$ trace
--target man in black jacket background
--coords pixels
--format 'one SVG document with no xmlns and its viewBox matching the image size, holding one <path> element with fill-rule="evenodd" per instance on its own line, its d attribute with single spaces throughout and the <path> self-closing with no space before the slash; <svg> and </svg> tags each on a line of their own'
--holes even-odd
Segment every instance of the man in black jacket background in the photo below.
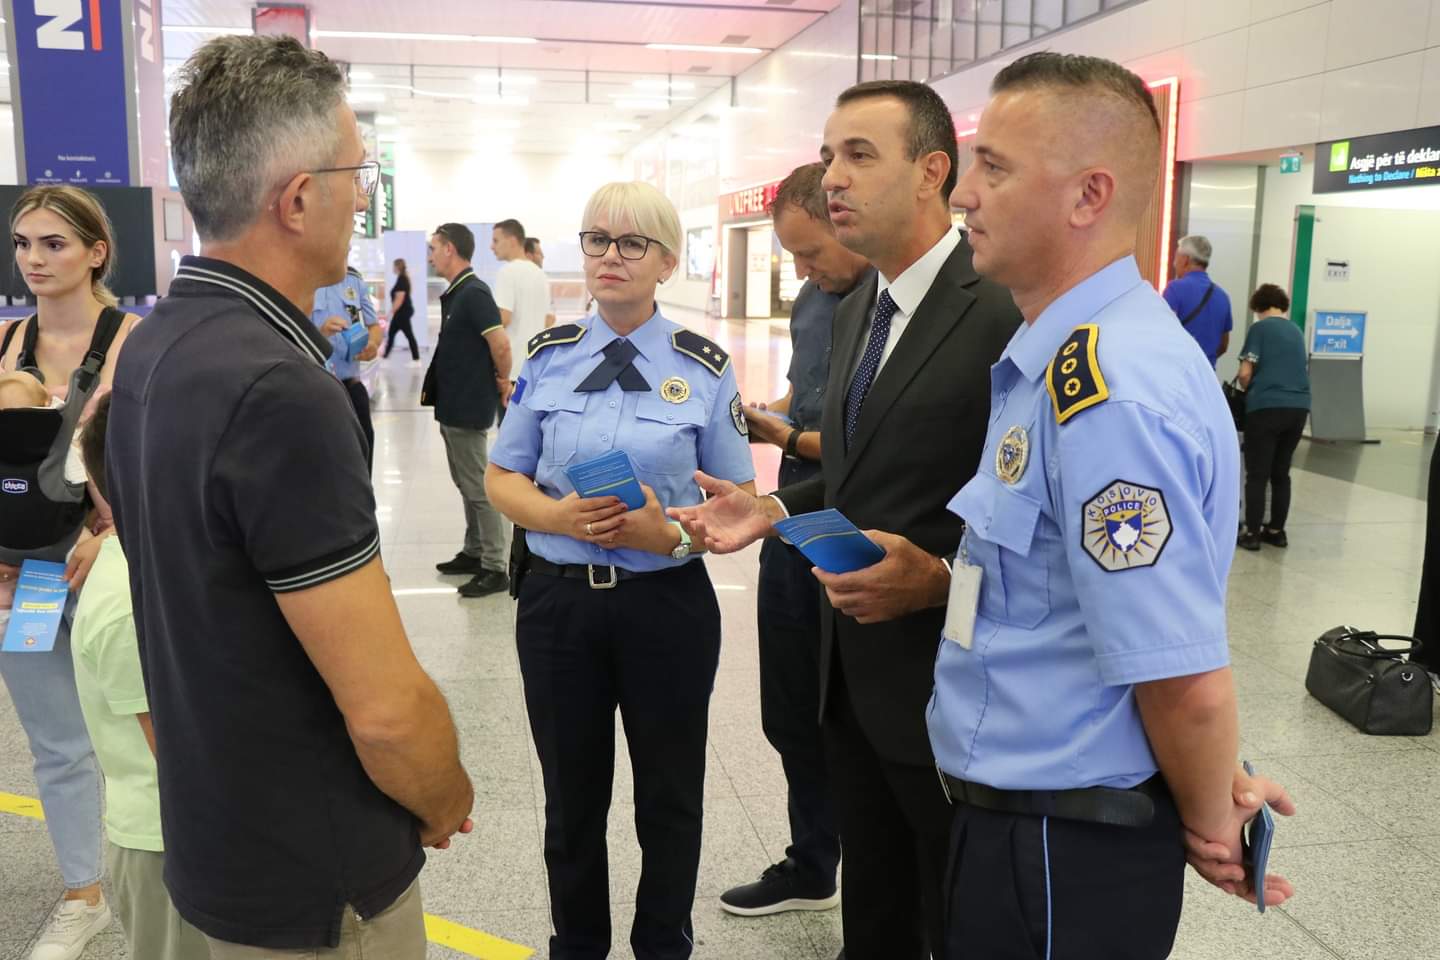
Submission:
<svg viewBox="0 0 1440 960">
<path fill-rule="evenodd" d="M 951 223 L 949 201 L 958 173 L 953 119 L 940 96 L 922 83 L 877 80 L 842 92 L 826 125 L 822 152 L 830 218 L 840 242 L 871 260 L 879 272 L 841 302 L 836 317 L 822 426 L 822 474 L 759 499 L 702 474 L 700 483 L 712 499 L 698 507 L 670 511 L 712 552 L 731 552 L 773 532 L 775 519 L 829 507 L 837 508 L 887 551 L 884 561 L 843 576 L 818 574 L 826 589 L 821 656 L 821 720 L 844 855 L 842 902 L 846 960 L 920 960 L 941 950 L 943 881 L 951 813 L 937 776 L 924 722 L 949 583 L 948 561 L 958 550 L 962 525 L 945 504 L 976 473 L 989 417 L 989 371 L 1021 322 L 1009 292 L 974 273 L 969 245 Z"/>
<path fill-rule="evenodd" d="M 437 564 L 437 571 L 449 575 L 473 575 L 458 591 L 464 597 L 478 597 L 507 590 L 504 520 L 487 498 L 483 480 L 488 465 L 487 434 L 510 392 L 511 348 L 496 304 L 487 285 L 474 275 L 471 265 L 475 244 L 473 233 L 461 223 L 442 224 L 429 239 L 429 258 L 436 271 L 450 283 L 441 297 L 442 325 L 422 395 L 422 403 L 432 405 L 445 443 L 451 475 L 463 498 L 466 521 L 465 545 L 454 558 Z"/>
</svg>

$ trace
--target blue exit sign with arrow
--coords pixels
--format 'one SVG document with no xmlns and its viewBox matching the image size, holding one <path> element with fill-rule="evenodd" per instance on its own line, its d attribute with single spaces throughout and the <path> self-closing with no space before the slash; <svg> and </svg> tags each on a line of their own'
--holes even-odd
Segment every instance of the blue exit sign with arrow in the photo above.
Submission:
<svg viewBox="0 0 1440 960">
<path fill-rule="evenodd" d="M 1312 354 L 1343 356 L 1358 356 L 1363 354 L 1364 338 L 1367 313 L 1354 311 L 1331 311 L 1317 310 L 1312 333 Z"/>
</svg>

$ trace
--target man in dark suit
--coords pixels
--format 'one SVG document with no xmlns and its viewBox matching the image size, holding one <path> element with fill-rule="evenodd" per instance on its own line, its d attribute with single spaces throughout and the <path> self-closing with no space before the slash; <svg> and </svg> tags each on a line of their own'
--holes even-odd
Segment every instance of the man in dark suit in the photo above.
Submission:
<svg viewBox="0 0 1440 960">
<path fill-rule="evenodd" d="M 701 474 L 700 482 L 711 498 L 699 507 L 671 510 L 710 551 L 724 554 L 774 533 L 773 522 L 786 516 L 835 506 L 887 551 L 883 561 L 846 575 L 815 574 L 826 588 L 821 657 L 821 719 L 844 853 L 843 920 L 847 960 L 918 960 L 941 950 L 942 895 L 950 815 L 927 738 L 925 715 L 949 583 L 948 558 L 955 556 L 963 528 L 945 504 L 976 472 L 989 416 L 989 372 L 1021 321 L 1009 292 L 974 273 L 969 245 L 951 223 L 948 199 L 957 179 L 953 120 L 941 97 L 922 83 L 882 81 L 857 85 L 842 93 L 826 125 L 822 152 L 830 216 L 840 242 L 869 259 L 879 271 L 841 303 L 836 316 L 822 431 L 822 474 L 759 499 Z"/>
</svg>

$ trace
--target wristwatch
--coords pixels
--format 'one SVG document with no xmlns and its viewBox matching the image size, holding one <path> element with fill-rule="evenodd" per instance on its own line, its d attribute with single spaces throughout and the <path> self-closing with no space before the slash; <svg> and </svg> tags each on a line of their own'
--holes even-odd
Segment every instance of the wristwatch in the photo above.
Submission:
<svg viewBox="0 0 1440 960">
<path fill-rule="evenodd" d="M 677 561 L 685 560 L 690 555 L 692 547 L 692 539 L 681 523 L 674 521 L 670 521 L 671 525 L 677 529 L 680 535 L 680 542 L 670 553 L 671 558 Z"/>
<path fill-rule="evenodd" d="M 794 458 L 799 458 L 798 447 L 799 440 L 802 432 L 798 427 L 791 430 L 784 446 L 785 455 Z"/>
</svg>

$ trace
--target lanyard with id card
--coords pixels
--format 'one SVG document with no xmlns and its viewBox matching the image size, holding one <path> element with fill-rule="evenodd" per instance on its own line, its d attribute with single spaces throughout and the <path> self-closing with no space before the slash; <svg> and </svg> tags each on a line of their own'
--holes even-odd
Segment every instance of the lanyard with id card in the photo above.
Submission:
<svg viewBox="0 0 1440 960">
<path fill-rule="evenodd" d="M 975 624 L 978 612 L 978 603 L 984 568 L 968 563 L 967 530 L 952 568 L 950 588 L 942 636 L 948 641 L 957 643 L 962 649 L 970 650 L 973 646 Z"/>
</svg>

